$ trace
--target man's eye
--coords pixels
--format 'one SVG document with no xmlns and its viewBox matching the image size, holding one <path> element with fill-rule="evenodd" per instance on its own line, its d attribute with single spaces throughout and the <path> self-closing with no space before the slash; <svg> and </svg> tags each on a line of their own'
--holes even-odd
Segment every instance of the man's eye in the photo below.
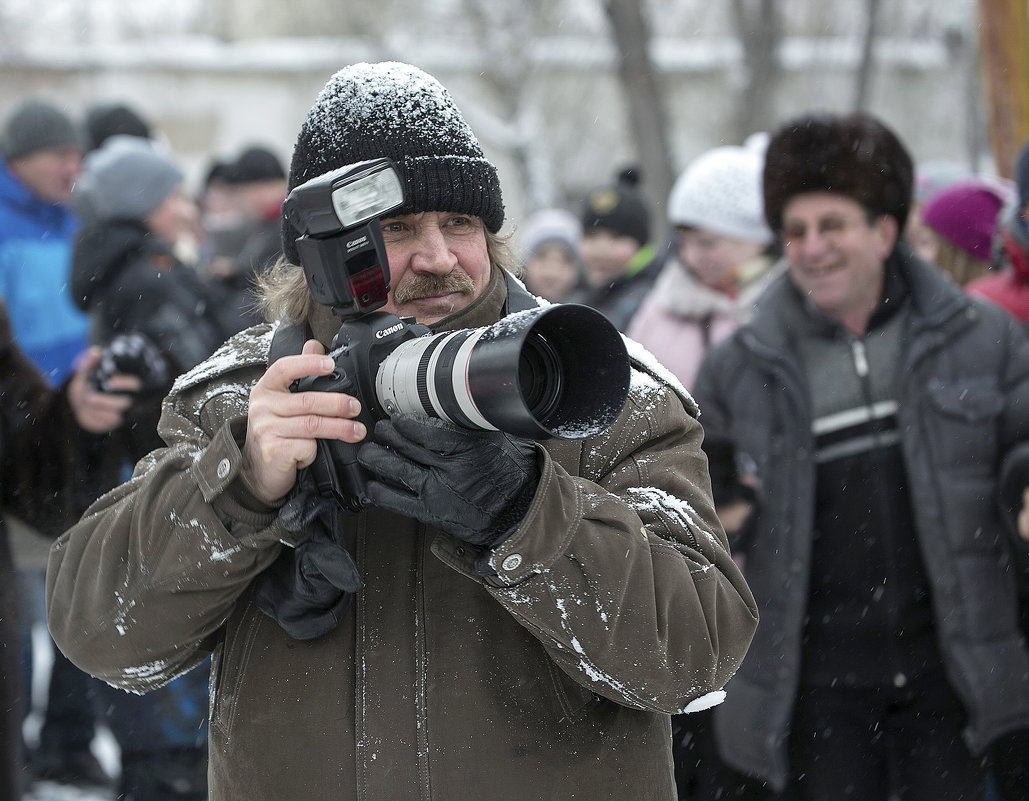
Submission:
<svg viewBox="0 0 1029 801">
<path fill-rule="evenodd" d="M 403 226 L 400 222 L 394 221 L 381 222 L 381 229 L 383 233 L 398 233 L 403 230 Z"/>
<path fill-rule="evenodd" d="M 824 232 L 836 232 L 842 230 L 846 227 L 846 221 L 840 218 L 827 218 L 821 221 L 820 230 Z"/>
</svg>

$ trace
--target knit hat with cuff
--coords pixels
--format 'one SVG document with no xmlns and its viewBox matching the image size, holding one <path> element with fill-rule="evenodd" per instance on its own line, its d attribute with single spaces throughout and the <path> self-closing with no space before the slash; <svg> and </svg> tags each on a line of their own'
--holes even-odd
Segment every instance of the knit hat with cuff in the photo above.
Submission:
<svg viewBox="0 0 1029 801">
<path fill-rule="evenodd" d="M 998 231 L 1000 213 L 1013 194 L 1012 185 L 996 180 L 973 177 L 949 186 L 927 200 L 921 212 L 925 224 L 960 250 L 985 263 L 991 260 L 994 238 Z"/>
<path fill-rule="evenodd" d="M 626 168 L 619 173 L 614 184 L 594 188 L 586 196 L 581 218 L 584 233 L 597 228 L 608 230 L 620 235 L 628 236 L 635 240 L 641 247 L 648 244 L 650 236 L 650 214 L 643 196 L 636 187 L 640 181 L 640 174 L 637 168 Z"/>
<path fill-rule="evenodd" d="M 702 154 L 691 162 L 675 182 L 669 197 L 669 220 L 672 225 L 699 229 L 737 240 L 767 244 L 773 240 L 773 234 L 764 220 L 761 186 L 761 181 L 767 137 L 754 136 L 743 147 L 733 146 L 717 147 Z"/>
<path fill-rule="evenodd" d="M 163 153 L 149 140 L 129 135 L 117 135 L 108 139 L 100 148 L 89 153 L 84 160 L 83 169 L 75 188 L 74 198 L 76 208 L 86 220 L 106 220 L 117 219 L 143 221 L 184 179 L 184 173 L 170 156 Z"/>
<path fill-rule="evenodd" d="M 504 222 L 504 206 L 496 168 L 486 159 L 478 141 L 445 88 L 436 79 L 412 65 L 396 62 L 361 63 L 345 67 L 333 75 L 320 93 L 303 124 L 293 152 L 288 181 L 289 190 L 334 169 L 365 160 L 388 156 L 398 166 L 406 200 L 396 215 L 433 211 L 463 213 L 481 218 L 488 231 L 497 232 Z M 282 224 L 282 249 L 289 262 L 300 263 L 295 242 L 300 234 L 284 216 Z"/>
<path fill-rule="evenodd" d="M 56 106 L 45 101 L 33 99 L 21 102 L 10 114 L 0 135 L 0 155 L 6 161 L 12 161 L 48 148 L 68 146 L 83 147 L 83 139 L 70 118 Z"/>
</svg>

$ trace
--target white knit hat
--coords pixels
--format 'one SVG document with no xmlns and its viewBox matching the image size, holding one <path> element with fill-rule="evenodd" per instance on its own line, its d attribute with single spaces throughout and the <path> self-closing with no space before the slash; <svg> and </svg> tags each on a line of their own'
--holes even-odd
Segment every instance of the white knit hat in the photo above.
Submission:
<svg viewBox="0 0 1029 801">
<path fill-rule="evenodd" d="M 675 182 L 669 198 L 669 220 L 673 225 L 698 228 L 736 239 L 765 244 L 772 242 L 773 235 L 764 219 L 761 186 L 766 135 L 756 134 L 749 138 L 744 146 L 721 146 L 708 151 L 693 160 Z"/>
</svg>

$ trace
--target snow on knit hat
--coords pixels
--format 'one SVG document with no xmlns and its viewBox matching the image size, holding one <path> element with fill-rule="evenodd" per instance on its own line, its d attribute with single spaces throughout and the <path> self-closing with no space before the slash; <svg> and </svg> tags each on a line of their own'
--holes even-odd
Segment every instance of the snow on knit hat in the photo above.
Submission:
<svg viewBox="0 0 1029 801">
<path fill-rule="evenodd" d="M 27 99 L 20 104 L 9 114 L 0 138 L 0 154 L 5 161 L 11 161 L 31 154 L 37 151 L 53 147 L 72 146 L 83 147 L 82 137 L 70 118 L 56 106 L 46 101 L 35 99 Z"/>
<path fill-rule="evenodd" d="M 89 153 L 84 160 L 83 169 L 75 186 L 75 205 L 85 218 L 100 220 L 120 219 L 143 220 L 184 180 L 184 174 L 172 158 L 161 152 L 150 140 L 128 135 L 117 135 L 108 139 L 100 148 Z"/>
<path fill-rule="evenodd" d="M 897 136 L 879 120 L 861 112 L 844 116 L 812 114 L 799 117 L 785 123 L 772 136 L 766 151 L 763 185 L 765 217 L 773 231 L 781 231 L 783 208 L 794 195 L 820 191 L 848 196 L 874 215 L 890 215 L 897 220 L 899 230 L 903 230 L 911 206 L 914 170 L 910 155 Z"/>
<path fill-rule="evenodd" d="M 675 226 L 696 228 L 734 239 L 765 244 L 772 242 L 773 234 L 764 221 L 761 188 L 765 141 L 754 137 L 745 147 L 723 146 L 708 150 L 692 161 L 676 180 L 669 197 L 669 221 Z"/>
<path fill-rule="evenodd" d="M 998 218 L 1002 209 L 1013 194 L 1012 188 L 998 180 L 993 181 L 977 177 L 973 177 L 950 185 L 928 199 L 922 208 L 922 217 L 926 225 L 964 252 L 986 263 L 991 257 L 993 241 L 998 228 Z"/>
<path fill-rule="evenodd" d="M 616 234 L 632 237 L 641 247 L 649 243 L 650 231 L 650 214 L 645 201 L 637 186 L 640 180 L 640 174 L 638 169 L 630 167 L 620 171 L 614 184 L 594 188 L 586 196 L 581 219 L 584 232 L 598 228 L 608 230 Z"/>
<path fill-rule="evenodd" d="M 288 181 L 289 190 L 331 170 L 368 159 L 388 156 L 397 165 L 405 191 L 405 203 L 396 213 L 405 214 L 427 211 L 456 212 L 480 217 L 488 231 L 498 232 L 504 221 L 504 207 L 496 167 L 486 159 L 478 141 L 445 88 L 436 79 L 412 65 L 396 62 L 360 63 L 343 68 L 329 79 L 304 121 L 293 152 Z M 293 263 L 300 263 L 295 242 L 300 233 L 283 217 L 282 242 L 284 255 Z"/>
<path fill-rule="evenodd" d="M 521 259 L 524 264 L 543 246 L 555 243 L 566 246 L 577 257 L 582 234 L 580 222 L 570 211 L 558 208 L 540 210 L 527 217 L 518 228 L 518 238 L 520 245 Z"/>
</svg>

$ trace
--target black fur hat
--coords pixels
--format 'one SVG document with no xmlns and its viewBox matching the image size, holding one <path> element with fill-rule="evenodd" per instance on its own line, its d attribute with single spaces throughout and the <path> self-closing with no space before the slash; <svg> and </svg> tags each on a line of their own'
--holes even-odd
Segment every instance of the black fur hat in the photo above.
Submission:
<svg viewBox="0 0 1029 801">
<path fill-rule="evenodd" d="M 846 195 L 876 215 L 885 214 L 896 218 L 900 230 L 904 228 L 911 204 L 914 175 L 912 158 L 896 135 L 880 121 L 863 112 L 845 116 L 825 115 L 807 115 L 788 121 L 773 134 L 767 149 L 763 180 L 765 217 L 773 231 L 781 231 L 784 205 L 794 196 L 802 193 L 822 191 Z"/>
<path fill-rule="evenodd" d="M 353 163 L 379 157 L 389 157 L 397 164 L 405 190 L 405 204 L 398 210 L 399 215 L 427 211 L 456 212 L 480 217 L 488 231 L 497 232 L 504 222 L 504 207 L 496 168 L 485 157 L 477 140 L 447 91 L 435 78 L 408 64 L 394 62 L 364 63 L 347 66 L 331 77 L 307 115 L 294 149 L 288 180 L 289 190 L 327 172 Z M 283 253 L 292 263 L 300 263 L 295 242 L 300 233 L 283 217 L 282 229 Z"/>
</svg>

